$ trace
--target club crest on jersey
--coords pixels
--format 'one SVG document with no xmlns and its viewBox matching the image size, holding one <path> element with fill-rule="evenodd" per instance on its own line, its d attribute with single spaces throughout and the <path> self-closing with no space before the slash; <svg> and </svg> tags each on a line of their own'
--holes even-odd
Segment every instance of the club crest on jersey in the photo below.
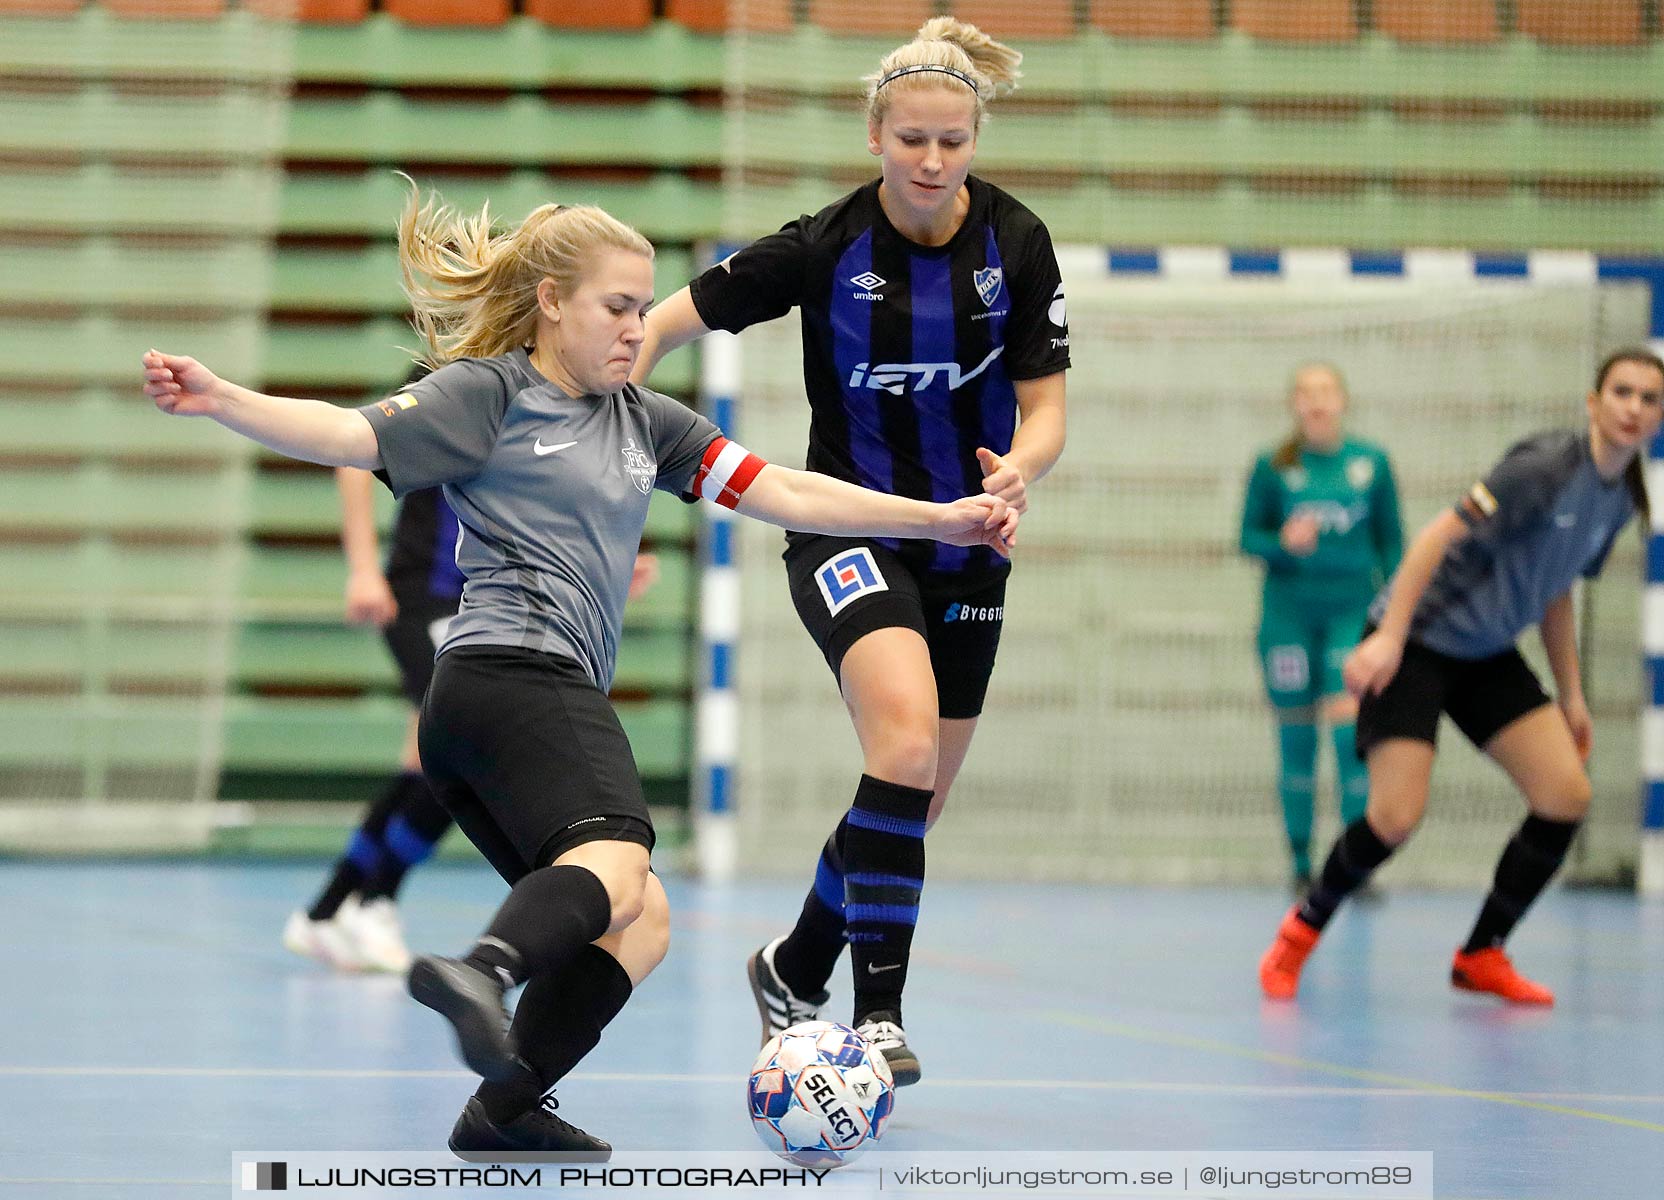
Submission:
<svg viewBox="0 0 1664 1200">
<path fill-rule="evenodd" d="M 637 490 L 644 494 L 650 494 L 656 477 L 656 466 L 646 453 L 637 447 L 633 439 L 629 439 L 622 451 L 625 468 Z"/>
<path fill-rule="evenodd" d="M 1349 460 L 1346 466 L 1346 475 L 1349 483 L 1355 490 L 1363 490 L 1368 488 L 1375 478 L 1375 465 L 1372 459 L 1365 457 L 1356 457 Z"/>
<path fill-rule="evenodd" d="M 985 306 L 991 308 L 1001 291 L 1004 271 L 1000 268 L 984 268 L 974 271 L 973 280 L 977 291 Z"/>
<path fill-rule="evenodd" d="M 844 608 L 863 595 L 889 589 L 868 549 L 861 547 L 841 553 L 824 563 L 815 573 L 816 582 L 831 615 L 835 616 Z"/>
</svg>

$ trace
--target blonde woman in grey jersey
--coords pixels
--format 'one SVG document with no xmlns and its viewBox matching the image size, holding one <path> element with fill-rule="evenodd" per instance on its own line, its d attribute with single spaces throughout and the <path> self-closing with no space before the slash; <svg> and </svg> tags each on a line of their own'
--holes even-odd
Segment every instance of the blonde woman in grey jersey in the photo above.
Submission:
<svg viewBox="0 0 1664 1200">
<path fill-rule="evenodd" d="M 510 232 L 494 233 L 486 211 L 469 218 L 413 194 L 400 222 L 400 263 L 433 373 L 390 399 L 356 410 L 256 393 L 223 380 L 195 359 L 150 350 L 144 357 L 145 390 L 164 413 L 208 417 L 291 458 L 376 470 L 397 495 L 441 485 L 461 524 L 456 558 L 466 578 L 461 607 L 445 635 L 419 724 L 422 767 L 446 809 L 512 888 L 486 932 L 463 958 L 418 957 L 408 979 L 413 996 L 451 1021 L 464 1062 L 484 1079 L 453 1128 L 450 1147 L 464 1157 L 551 1150 L 605 1159 L 611 1146 L 558 1118 L 550 1090 L 597 1042 L 603 1029 L 668 949 L 668 901 L 648 862 L 654 837 L 628 743 L 607 698 L 626 593 L 652 490 L 707 498 L 774 525 L 829 533 L 929 538 L 1009 552 L 1018 514 L 994 495 L 939 504 L 879 494 L 824 476 L 766 465 L 676 400 L 630 383 L 653 290 L 652 245 L 598 208 L 545 205 Z M 526 984 L 510 1026 L 504 994 Z"/>
</svg>

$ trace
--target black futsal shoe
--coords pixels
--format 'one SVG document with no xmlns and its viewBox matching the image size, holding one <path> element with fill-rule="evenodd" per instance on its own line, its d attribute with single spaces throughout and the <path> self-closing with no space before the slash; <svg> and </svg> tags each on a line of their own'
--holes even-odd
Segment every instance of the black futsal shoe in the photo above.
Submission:
<svg viewBox="0 0 1664 1200">
<path fill-rule="evenodd" d="M 557 1116 L 558 1102 L 551 1093 L 525 1113 L 509 1121 L 498 1123 L 490 1121 L 479 1098 L 471 1096 L 455 1125 L 448 1143 L 450 1149 L 461 1159 L 474 1162 L 514 1161 L 525 1155 L 560 1155 L 564 1161 L 603 1162 L 609 1160 L 612 1150 L 611 1144 L 570 1124 Z"/>
<path fill-rule="evenodd" d="M 456 959 L 423 955 L 414 960 L 408 978 L 408 990 L 414 999 L 445 1017 L 453 1026 L 461 1058 L 472 1071 L 489 1081 L 503 1083 L 519 1078 L 530 1069 L 515 1052 L 509 1031 L 509 1017 L 504 1004 L 505 988 L 501 982 Z"/>
</svg>

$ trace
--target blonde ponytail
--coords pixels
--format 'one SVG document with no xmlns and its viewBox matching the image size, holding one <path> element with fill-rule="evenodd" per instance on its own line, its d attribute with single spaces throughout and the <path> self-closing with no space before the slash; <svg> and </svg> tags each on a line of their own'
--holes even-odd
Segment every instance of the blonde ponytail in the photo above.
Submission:
<svg viewBox="0 0 1664 1200">
<path fill-rule="evenodd" d="M 559 295 L 570 295 L 578 285 L 593 253 L 602 249 L 619 249 L 653 257 L 653 246 L 641 234 L 597 207 L 548 204 L 538 207 L 510 232 L 493 233 L 488 203 L 476 215 L 464 215 L 432 194 L 424 201 L 414 182 L 406 176 L 412 191 L 398 222 L 398 245 L 402 287 L 412 306 L 412 324 L 427 348 L 419 359 L 432 369 L 461 357 L 493 357 L 533 343 L 538 316 L 537 286 L 545 278 L 553 279 Z"/>
<path fill-rule="evenodd" d="M 988 102 L 1016 89 L 1022 53 L 993 39 L 973 25 L 943 15 L 924 22 L 912 41 L 887 54 L 876 72 L 865 77 L 868 123 L 880 125 L 895 91 L 940 87 L 966 87 L 975 95 L 976 125 L 980 129 Z"/>
</svg>

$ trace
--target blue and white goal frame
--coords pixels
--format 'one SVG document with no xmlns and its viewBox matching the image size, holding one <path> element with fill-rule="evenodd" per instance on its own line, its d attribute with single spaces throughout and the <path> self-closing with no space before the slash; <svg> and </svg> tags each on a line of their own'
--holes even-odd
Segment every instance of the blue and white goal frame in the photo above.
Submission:
<svg viewBox="0 0 1664 1200">
<path fill-rule="evenodd" d="M 1273 276 L 1318 280 L 1357 276 L 1398 277 L 1421 281 L 1526 280 L 1543 283 L 1642 282 L 1651 288 L 1651 347 L 1664 357 L 1664 257 L 1620 256 L 1572 251 L 1495 254 L 1439 249 L 1395 251 L 1328 249 L 1252 250 L 1194 246 L 1096 249 L 1060 246 L 1059 255 L 1078 263 L 1083 256 L 1111 276 L 1139 275 L 1201 281 Z M 735 675 L 740 609 L 740 589 L 732 511 L 707 503 L 703 540 L 700 606 L 700 657 L 695 744 L 694 821 L 697 868 L 709 878 L 730 878 L 737 866 L 737 831 L 734 820 L 739 720 Z M 1649 447 L 1647 479 L 1655 503 L 1647 541 L 1646 576 L 1641 625 L 1645 698 L 1640 736 L 1641 830 L 1638 888 L 1645 895 L 1664 895 L 1664 437 Z M 741 364 L 737 338 L 717 332 L 702 341 L 701 389 L 708 415 L 732 437 L 740 408 Z"/>
</svg>

